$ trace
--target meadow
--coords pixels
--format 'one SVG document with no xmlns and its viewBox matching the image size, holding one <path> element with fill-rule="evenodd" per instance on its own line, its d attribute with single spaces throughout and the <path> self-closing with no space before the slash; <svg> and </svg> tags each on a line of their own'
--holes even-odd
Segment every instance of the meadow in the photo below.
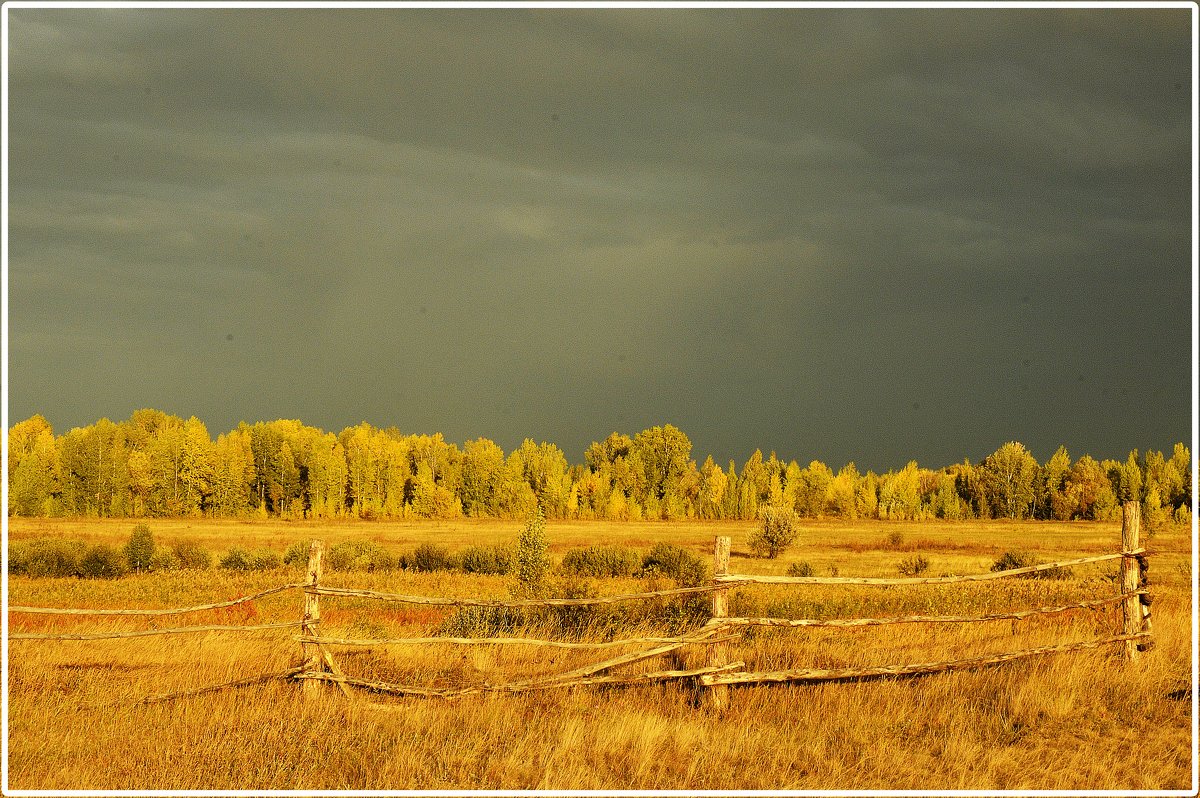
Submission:
<svg viewBox="0 0 1200 798">
<path fill-rule="evenodd" d="M 359 789 L 772 789 L 1183 790 L 1192 785 L 1191 531 L 1171 526 L 1150 540 L 1155 648 L 1126 665 L 1118 647 L 1033 658 L 979 670 L 875 681 L 732 687 L 725 712 L 707 710 L 698 692 L 678 683 L 468 696 L 452 700 L 355 693 L 349 701 L 332 685 L 307 692 L 295 683 L 275 682 L 140 706 L 138 699 L 286 669 L 302 658 L 294 629 L 87 641 L 9 641 L 9 789 L 292 789 L 309 791 Z M 1006 551 L 1023 550 L 1050 562 L 1118 551 L 1118 523 L 806 521 L 796 544 L 775 561 L 751 556 L 746 543 L 752 522 L 551 522 L 546 529 L 554 561 L 571 549 L 603 542 L 644 551 L 657 542 L 673 543 L 710 560 L 715 535 L 732 536 L 734 573 L 782 574 L 804 562 L 816 576 L 897 576 L 900 561 L 917 554 L 929 560 L 928 575 L 984 573 Z M 937 661 L 1107 636 L 1121 629 L 1116 605 L 1018 621 L 835 629 L 754 629 L 730 644 L 729 657 L 757 670 Z M 1068 603 L 1116 594 L 1115 564 L 1076 566 L 1069 578 L 923 586 L 746 586 L 732 590 L 731 614 L 822 618 L 922 614 L 977 614 Z M 519 521 L 287 522 L 193 520 L 148 521 L 160 546 L 191 539 L 219 554 L 234 546 L 282 551 L 298 541 L 375 541 L 397 553 L 432 540 L 453 550 L 476 544 L 511 544 L 524 525 Z M 349 675 L 406 684 L 451 687 L 510 681 L 561 671 L 609 655 L 518 646 L 438 646 L 343 647 L 334 654 Z M 283 567 L 267 572 L 171 571 L 104 580 L 10 577 L 10 605 L 110 608 L 189 606 L 227 600 L 302 579 L 299 569 Z M 10 613 L 10 632 L 72 632 L 212 624 L 258 624 L 298 620 L 303 598 L 295 590 L 224 609 L 157 618 L 86 618 Z M 322 635 L 364 638 L 430 635 L 454 610 L 322 596 Z M 327 573 L 321 584 L 435 596 L 509 598 L 511 578 L 448 572 Z M 687 614 L 631 610 L 596 612 L 576 625 L 580 639 L 675 633 L 689 622 Z M 10 519 L 11 540 L 59 536 L 119 546 L 128 539 L 134 521 Z M 556 576 L 564 588 L 609 594 L 672 586 L 664 579 L 570 579 Z M 697 667 L 705 652 L 695 646 L 665 660 L 670 667 Z M 630 671 L 661 669 L 663 663 L 646 662 Z"/>
</svg>

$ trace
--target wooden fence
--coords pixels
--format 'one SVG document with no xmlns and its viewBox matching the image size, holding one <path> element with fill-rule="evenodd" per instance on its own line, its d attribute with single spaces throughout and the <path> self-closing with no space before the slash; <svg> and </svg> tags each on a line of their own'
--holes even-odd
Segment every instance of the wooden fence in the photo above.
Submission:
<svg viewBox="0 0 1200 798">
<path fill-rule="evenodd" d="M 73 609 L 9 606 L 9 612 L 101 616 L 163 616 L 229 607 L 291 589 L 303 590 L 303 617 L 295 622 L 235 626 L 221 625 L 178 627 L 138 631 L 61 634 L 11 633 L 8 640 L 98 640 L 156 635 L 298 628 L 303 661 L 288 670 L 176 693 L 148 696 L 144 704 L 278 679 L 301 680 L 305 695 L 316 695 L 322 683 L 333 683 L 350 699 L 352 686 L 379 693 L 448 698 L 491 692 L 512 693 L 598 684 L 623 685 L 686 679 L 705 688 L 708 704 L 717 710 L 726 707 L 730 685 L 825 681 L 935 673 L 988 666 L 1028 657 L 1092 649 L 1121 642 L 1125 661 L 1132 661 L 1152 646 L 1146 551 L 1139 546 L 1140 512 L 1136 501 L 1124 505 L 1121 552 L 974 575 L 927 578 L 795 577 L 730 574 L 730 537 L 716 537 L 713 580 L 709 585 L 592 598 L 560 599 L 490 600 L 407 595 L 322 585 L 325 543 L 312 542 L 305 580 L 225 602 L 182 608 L 146 610 L 108 609 Z M 729 643 L 751 626 L 851 628 L 890 624 L 967 623 L 1023 619 L 1081 609 L 1092 609 L 1118 603 L 1122 606 L 1122 633 L 1102 638 L 962 659 L 861 668 L 813 669 L 749 672 L 742 661 L 729 662 Z M 703 593 L 712 594 L 712 617 L 697 630 L 671 637 L 638 636 L 599 642 L 587 642 L 514 637 L 459 638 L 438 636 L 362 640 L 320 635 L 321 596 L 366 598 L 379 601 L 438 606 L 512 608 L 589 606 Z M 734 587 L 758 583 L 804 585 L 909 585 L 972 582 L 1016 577 L 1046 570 L 1118 559 L 1122 562 L 1119 594 L 1071 604 L 973 616 L 910 616 L 879 618 L 802 619 L 729 616 L 729 592 Z M 519 645 L 581 650 L 634 649 L 561 673 L 530 680 L 447 689 L 390 683 L 347 676 L 331 652 L 332 647 L 395 645 Z M 704 667 L 614 675 L 611 670 L 673 652 L 688 645 L 708 648 Z"/>
</svg>

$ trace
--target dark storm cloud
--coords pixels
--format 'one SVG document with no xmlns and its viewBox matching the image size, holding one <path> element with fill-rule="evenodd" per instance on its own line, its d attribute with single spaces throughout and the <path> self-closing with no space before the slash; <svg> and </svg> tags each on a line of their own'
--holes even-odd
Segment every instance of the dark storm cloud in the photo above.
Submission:
<svg viewBox="0 0 1200 798">
<path fill-rule="evenodd" d="M 1007 439 L 1021 439 L 1044 460 L 1058 443 L 1104 456 L 1189 438 L 1190 21 L 1187 9 L 531 10 L 116 10 L 10 9 L 10 408 L 14 420 L 42 411 L 60 430 L 148 405 L 206 420 L 214 434 L 246 419 L 296 417 L 331 430 L 364 419 L 461 440 L 483 434 L 510 448 L 526 436 L 558 442 L 575 462 L 591 439 L 669 421 L 689 432 L 697 455 L 742 459 L 757 446 L 796 458 L 887 468 L 914 457 L 931 466 L 985 455 Z"/>
</svg>

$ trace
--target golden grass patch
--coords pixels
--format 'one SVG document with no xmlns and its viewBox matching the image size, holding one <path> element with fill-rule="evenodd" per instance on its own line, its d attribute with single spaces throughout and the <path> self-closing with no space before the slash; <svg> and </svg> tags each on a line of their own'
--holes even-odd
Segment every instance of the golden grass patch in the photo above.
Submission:
<svg viewBox="0 0 1200 798">
<path fill-rule="evenodd" d="M 358 694 L 350 703 L 331 685 L 307 699 L 297 684 L 275 682 L 146 706 L 132 705 L 134 699 L 284 670 L 301 660 L 293 630 L 84 641 L 10 641 L 10 789 L 299 789 L 955 789 L 1168 790 L 1190 786 L 1190 540 L 1183 529 L 1151 539 L 1155 649 L 1130 666 L 1121 663 L 1118 647 L 1031 659 L 980 670 L 859 682 L 734 687 L 729 709 L 719 716 L 698 705 L 696 691 L 681 684 L 560 689 L 512 695 L 486 694 L 448 700 Z M 807 522 L 796 546 L 776 561 L 746 557 L 749 523 L 549 523 L 548 535 L 556 560 L 568 548 L 603 542 L 642 549 L 662 540 L 710 556 L 714 534 L 732 535 L 735 573 L 784 573 L 791 563 L 807 561 L 819 575 L 895 576 L 897 561 L 916 550 L 929 558 L 931 574 L 984 572 L 1001 552 L 1022 548 L 1048 561 L 1116 551 L 1120 536 L 1117 524 Z M 833 629 L 749 629 L 728 651 L 751 669 L 828 667 L 936 661 L 1104 636 L 1119 629 L 1119 611 L 1112 607 L 1020 621 Z M 733 613 L 835 618 L 920 614 L 977 614 L 1052 605 L 1113 594 L 1117 588 L 1101 564 L 1077 569 L 1068 580 L 1008 580 L 977 584 L 880 587 L 758 585 L 733 590 Z M 338 663 L 352 676 L 439 687 L 512 681 L 558 673 L 614 654 L 511 646 L 459 647 L 438 644 L 335 648 Z M 514 522 L 251 523 L 175 520 L 149 523 L 160 544 L 191 538 L 219 552 L 234 545 L 282 550 L 298 540 L 374 540 L 398 552 L 430 540 L 452 548 L 513 541 L 521 525 Z M 166 572 L 107 581 L 11 578 L 9 599 L 15 605 L 110 608 L 189 606 L 231 599 L 299 579 L 297 568 L 266 572 Z M 293 590 L 234 607 L 165 618 L 82 618 L 10 614 L 12 631 L 76 631 L 292 621 L 300 618 L 302 595 Z M 323 596 L 321 634 L 350 637 L 429 635 L 453 610 Z M 327 584 L 424 595 L 507 598 L 507 578 L 449 573 L 329 573 Z M 128 538 L 133 522 L 13 520 L 12 537 L 69 536 L 118 545 Z M 703 665 L 704 650 L 691 647 L 673 658 L 629 665 L 629 672 Z M 605 594 L 637 591 L 643 580 L 591 580 Z M 670 633 L 651 618 L 620 634 Z M 598 640 L 613 633 L 594 630 L 583 637 Z"/>
</svg>

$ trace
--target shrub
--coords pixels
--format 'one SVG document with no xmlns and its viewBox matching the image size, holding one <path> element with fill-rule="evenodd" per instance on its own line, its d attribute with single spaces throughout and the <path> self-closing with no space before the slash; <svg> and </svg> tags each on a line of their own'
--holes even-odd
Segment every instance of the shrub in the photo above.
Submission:
<svg viewBox="0 0 1200 798">
<path fill-rule="evenodd" d="M 1035 566 L 1042 563 L 1033 553 L 1009 550 L 1005 552 L 1002 556 L 995 561 L 990 569 L 993 572 L 997 572 Z M 1038 579 L 1067 579 L 1072 577 L 1073 573 L 1069 567 L 1057 567 L 1020 575 L 1017 578 Z"/>
<path fill-rule="evenodd" d="M 562 570 L 576 575 L 600 578 L 607 577 L 631 577 L 640 564 L 637 554 L 632 550 L 617 546 L 590 546 L 585 548 L 570 549 L 563 557 L 561 564 Z"/>
<path fill-rule="evenodd" d="M 511 636 L 525 624 L 525 615 L 521 608 L 508 607 L 464 606 L 458 608 L 441 622 L 434 632 L 434 636 L 461 637 L 488 637 Z"/>
<path fill-rule="evenodd" d="M 371 541 L 356 541 L 337 544 L 330 549 L 326 562 L 332 571 L 358 571 L 369 572 L 394 570 L 397 565 L 397 559 L 392 553 L 379 544 Z M 302 567 L 307 565 L 308 553 L 307 547 L 299 563 Z M 288 553 L 295 561 L 299 559 L 290 548 Z"/>
<path fill-rule="evenodd" d="M 7 570 L 10 575 L 19 575 L 25 573 L 26 566 L 28 559 L 27 545 L 14 541 L 9 543 L 8 548 L 8 553 Z"/>
<path fill-rule="evenodd" d="M 405 561 L 406 567 L 416 571 L 429 572 L 444 570 L 453 570 L 455 566 L 454 559 L 446 547 L 432 543 L 424 543 L 417 546 L 413 553 Z"/>
<path fill-rule="evenodd" d="M 173 554 L 178 564 L 178 568 L 182 570 L 209 570 L 212 566 L 212 555 L 208 550 L 202 547 L 196 541 L 184 540 L 173 547 Z"/>
<path fill-rule="evenodd" d="M 900 561 L 897 567 L 900 574 L 907 577 L 916 577 L 925 573 L 928 569 L 930 564 L 927 558 L 919 554 L 907 557 Z"/>
<path fill-rule="evenodd" d="M 177 556 L 172 550 L 161 548 L 156 550 L 149 563 L 149 571 L 158 572 L 173 570 L 177 570 L 180 566 L 180 562 Z"/>
<path fill-rule="evenodd" d="M 124 548 L 124 553 L 130 570 L 136 573 L 150 570 L 153 557 L 155 553 L 155 543 L 150 528 L 143 523 L 135 526 L 127 543 Z"/>
<path fill-rule="evenodd" d="M 514 571 L 517 578 L 517 593 L 527 595 L 540 595 L 545 589 L 545 581 L 550 569 L 550 562 L 543 510 L 539 504 L 533 516 L 520 533 L 514 554 Z"/>
<path fill-rule="evenodd" d="M 307 565 L 311 546 L 311 542 L 298 541 L 293 543 L 286 549 L 282 559 L 283 564 L 295 567 L 305 568 Z"/>
<path fill-rule="evenodd" d="M 527 623 L 538 622 L 545 627 L 545 633 L 554 636 L 564 636 L 580 639 L 586 637 L 590 639 L 610 637 L 618 631 L 631 625 L 628 615 L 629 605 L 606 604 L 571 605 L 535 609 L 526 613 Z M 587 599 L 599 597 L 600 592 L 593 583 L 574 574 L 567 574 L 554 580 L 549 591 L 554 597 L 569 599 Z"/>
<path fill-rule="evenodd" d="M 219 563 L 219 567 L 224 570 L 241 571 L 247 571 L 251 570 L 251 557 L 250 553 L 243 549 L 236 547 L 229 550 Z"/>
<path fill-rule="evenodd" d="M 696 586 L 710 581 L 707 565 L 700 556 L 682 547 L 665 543 L 659 543 L 654 545 L 648 554 L 643 558 L 642 565 L 643 572 L 651 574 L 655 573 L 675 579 L 681 586 Z"/>
<path fill-rule="evenodd" d="M 126 557 L 111 546 L 100 544 L 88 548 L 79 561 L 78 569 L 80 577 L 95 579 L 114 579 L 123 575 L 126 571 L 127 562 Z"/>
<path fill-rule="evenodd" d="M 765 507 L 761 512 L 760 525 L 750 533 L 747 541 L 752 550 L 760 556 L 775 558 L 793 543 L 799 531 L 799 517 L 793 509 L 785 507 Z"/>
<path fill-rule="evenodd" d="M 896 548 L 902 545 L 904 540 L 903 534 L 899 531 L 890 531 L 887 536 L 887 542 L 891 547 Z"/>
<path fill-rule="evenodd" d="M 1009 551 L 1005 552 L 1001 557 L 994 561 L 989 571 L 997 572 L 1033 566 L 1039 562 L 1033 554 L 1027 552 L 1015 551 Z"/>
<path fill-rule="evenodd" d="M 460 566 L 465 573 L 482 574 L 505 575 L 511 573 L 513 566 L 513 554 L 508 548 L 502 545 L 492 546 L 472 546 L 464 549 L 459 558 Z"/>
<path fill-rule="evenodd" d="M 10 555 L 9 570 L 10 574 L 21 574 L 33 577 L 69 577 L 78 576 L 79 562 L 84 553 L 84 545 L 78 541 L 63 539 L 35 539 L 19 545 L 10 544 Z"/>
<path fill-rule="evenodd" d="M 790 564 L 787 573 L 788 576 L 797 577 L 810 577 L 814 576 L 814 570 L 811 564 L 805 561 Z"/>
<path fill-rule="evenodd" d="M 272 570 L 281 566 L 281 558 L 277 553 L 267 548 L 259 548 L 250 553 L 250 566 L 249 570 L 258 571 Z"/>
<path fill-rule="evenodd" d="M 228 551 L 220 562 L 220 567 L 225 570 L 240 571 L 260 571 L 271 570 L 280 566 L 281 562 L 279 555 L 267 548 L 260 548 L 253 551 L 249 551 L 236 547 Z"/>
</svg>

